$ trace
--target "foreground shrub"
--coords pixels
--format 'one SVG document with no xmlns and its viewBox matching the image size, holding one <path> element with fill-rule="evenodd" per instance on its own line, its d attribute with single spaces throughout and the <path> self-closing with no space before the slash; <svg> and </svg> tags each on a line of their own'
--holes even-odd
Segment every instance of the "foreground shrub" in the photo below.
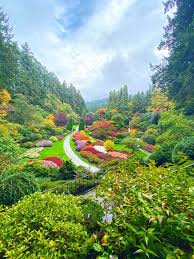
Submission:
<svg viewBox="0 0 194 259">
<path fill-rule="evenodd" d="M 106 174 L 103 179 L 99 188 L 99 193 L 103 198 L 104 207 L 113 214 L 113 219 L 112 223 L 104 226 L 104 236 L 106 236 L 106 246 L 104 246 L 103 238 L 99 240 L 101 251 L 105 250 L 109 253 L 119 255 L 119 258 L 182 258 L 191 258 L 192 254 L 192 246 L 194 231 L 193 226 L 193 187 L 194 181 L 192 177 L 182 170 L 178 172 L 172 173 L 167 169 L 162 167 L 157 168 L 153 163 L 148 166 L 137 166 L 126 164 L 123 167 L 120 163 L 119 167 L 111 168 L 110 173 Z"/>
<path fill-rule="evenodd" d="M 177 163 L 181 160 L 182 156 L 187 156 L 189 159 L 194 160 L 194 137 L 190 137 L 183 140 L 175 146 L 175 147 L 172 154 L 172 159 L 174 163 Z"/>
<path fill-rule="evenodd" d="M 74 164 L 70 161 L 66 161 L 62 166 L 59 171 L 59 179 L 66 180 L 74 179 L 76 175 L 76 170 Z"/>
<path fill-rule="evenodd" d="M 150 159 L 155 160 L 157 164 L 157 165 L 161 165 L 165 163 L 171 163 L 172 161 L 172 154 L 175 144 L 172 142 L 168 142 L 164 143 L 160 145 L 156 145 L 156 147 L 155 151 L 151 154 Z"/>
<path fill-rule="evenodd" d="M 45 195 L 38 193 L 26 198 L 21 202 L 1 213 L 0 232 L 0 254 L 9 258 L 66 258 L 70 259 L 81 258 L 86 258 L 87 255 L 92 247 L 93 243 L 89 233 L 91 228 L 97 228 L 97 223 L 101 220 L 102 210 L 99 209 L 99 205 L 94 202 L 87 201 L 83 199 L 71 196 L 48 194 L 50 193 L 44 194 Z M 95 215 L 97 211 L 98 215 Z M 88 226 L 88 220 L 90 223 Z"/>
<path fill-rule="evenodd" d="M 24 171 L 29 174 L 34 175 L 36 177 L 48 177 L 50 173 L 50 169 L 49 168 L 45 168 L 45 166 L 43 166 L 42 161 L 38 161 L 36 162 L 30 162 L 23 165 L 20 169 L 20 170 Z"/>
<path fill-rule="evenodd" d="M 11 171 L 7 173 L 3 173 L 0 178 L 0 204 L 9 205 L 10 205 L 16 202 L 25 196 L 33 193 L 37 191 L 39 191 L 39 187 L 34 177 L 24 172 L 19 172 Z"/>
</svg>

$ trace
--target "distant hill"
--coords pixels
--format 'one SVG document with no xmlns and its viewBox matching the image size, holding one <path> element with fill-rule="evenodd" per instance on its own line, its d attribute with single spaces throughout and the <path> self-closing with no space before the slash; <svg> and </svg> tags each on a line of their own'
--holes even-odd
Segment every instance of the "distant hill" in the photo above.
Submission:
<svg viewBox="0 0 194 259">
<path fill-rule="evenodd" d="M 88 110 L 89 111 L 94 112 L 100 108 L 106 106 L 108 99 L 109 98 L 102 98 L 104 99 L 99 99 L 92 101 L 86 102 L 86 106 Z"/>
</svg>

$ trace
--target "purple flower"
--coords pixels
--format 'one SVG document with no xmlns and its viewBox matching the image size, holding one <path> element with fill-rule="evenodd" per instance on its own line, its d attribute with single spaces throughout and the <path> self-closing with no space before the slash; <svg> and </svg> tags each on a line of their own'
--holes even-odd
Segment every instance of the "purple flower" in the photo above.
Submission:
<svg viewBox="0 0 194 259">
<path fill-rule="evenodd" d="M 49 140 L 43 140 L 36 143 L 37 148 L 38 147 L 51 147 L 53 144 L 53 142 Z"/>
<path fill-rule="evenodd" d="M 76 143 L 76 150 L 79 151 L 87 145 L 87 143 L 86 142 L 78 141 L 76 141 L 80 143 Z"/>
</svg>

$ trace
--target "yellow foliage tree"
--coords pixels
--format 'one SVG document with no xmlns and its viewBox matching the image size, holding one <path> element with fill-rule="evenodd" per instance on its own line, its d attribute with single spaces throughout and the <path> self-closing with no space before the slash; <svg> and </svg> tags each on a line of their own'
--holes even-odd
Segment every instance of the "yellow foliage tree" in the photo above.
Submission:
<svg viewBox="0 0 194 259">
<path fill-rule="evenodd" d="M 51 127 L 55 127 L 54 120 L 55 117 L 54 114 L 49 114 L 45 119 L 45 125 Z"/>
<path fill-rule="evenodd" d="M 0 91 L 0 105 L 5 106 L 7 106 L 9 103 L 11 99 L 11 97 L 9 93 L 6 89 L 4 89 Z"/>
<path fill-rule="evenodd" d="M 8 110 L 6 109 L 9 104 L 9 103 L 11 99 L 11 97 L 9 93 L 6 89 L 4 89 L 0 91 L 0 118 L 5 118 L 3 117 L 7 116 L 8 112 Z"/>
<path fill-rule="evenodd" d="M 169 101 L 167 95 L 165 95 L 159 87 L 155 87 L 152 93 L 150 104 L 147 110 L 150 112 L 164 112 L 168 110 L 174 106 L 174 103 L 171 101 Z"/>
</svg>

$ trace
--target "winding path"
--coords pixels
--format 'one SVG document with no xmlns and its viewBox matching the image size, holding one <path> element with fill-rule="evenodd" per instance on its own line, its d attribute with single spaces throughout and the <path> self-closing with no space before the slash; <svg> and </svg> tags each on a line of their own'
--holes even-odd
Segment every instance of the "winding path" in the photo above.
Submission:
<svg viewBox="0 0 194 259">
<path fill-rule="evenodd" d="M 70 140 L 72 136 L 74 133 L 74 132 L 69 134 L 65 137 L 64 142 L 64 146 L 63 144 L 64 150 L 66 154 L 73 163 L 77 166 L 82 166 L 84 167 L 89 171 L 93 173 L 95 173 L 101 170 L 98 167 L 94 166 L 93 166 L 85 162 L 79 158 L 71 148 L 70 144 Z"/>
</svg>

